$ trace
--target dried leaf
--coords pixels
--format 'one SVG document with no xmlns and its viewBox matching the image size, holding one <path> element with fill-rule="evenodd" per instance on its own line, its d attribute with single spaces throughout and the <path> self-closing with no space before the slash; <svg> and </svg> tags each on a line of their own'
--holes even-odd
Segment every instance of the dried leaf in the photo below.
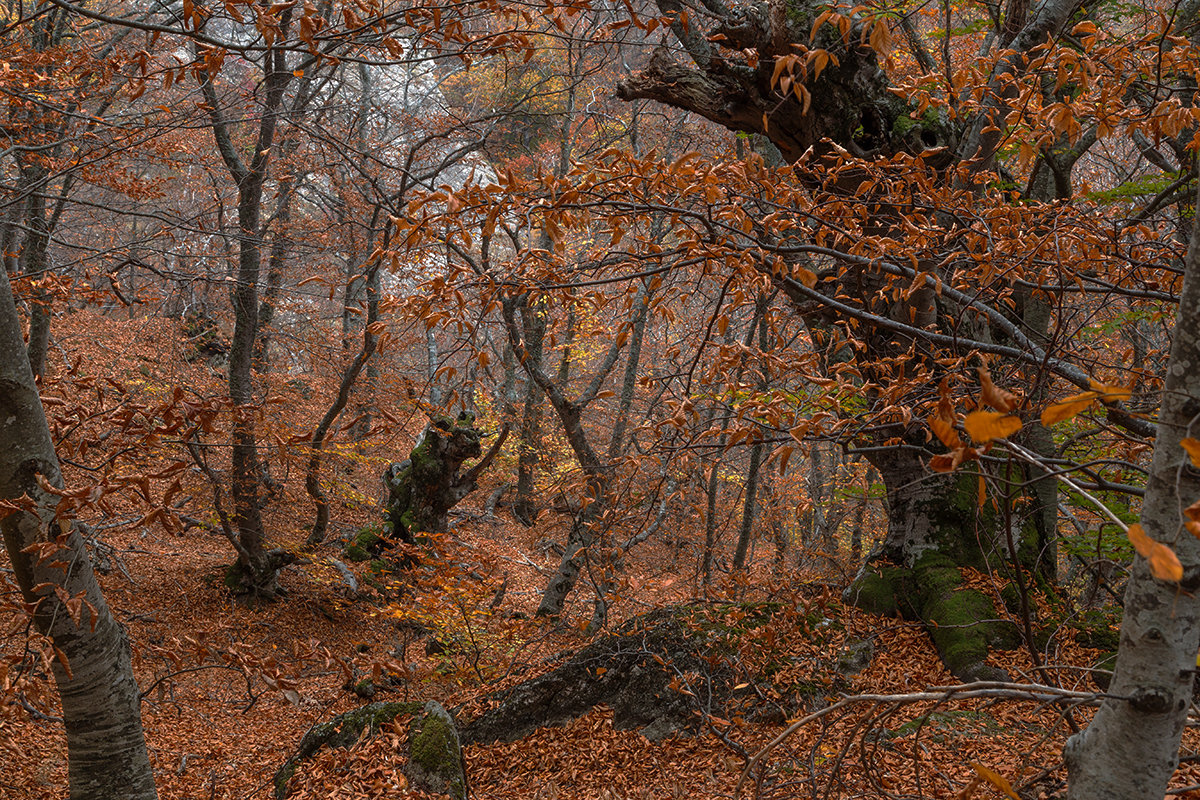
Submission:
<svg viewBox="0 0 1200 800">
<path fill-rule="evenodd" d="M 981 367 L 978 371 L 981 387 L 981 401 L 998 411 L 1007 413 L 1014 411 L 1022 400 L 1021 396 L 1007 391 L 996 386 L 992 381 L 989 370 L 985 367 Z"/>
<path fill-rule="evenodd" d="M 1127 388 L 1113 385 L 1103 384 L 1091 379 L 1089 383 L 1091 387 L 1095 392 L 1099 393 L 1101 402 L 1109 403 L 1128 400 L 1132 395 L 1131 390 Z"/>
<path fill-rule="evenodd" d="M 1180 444 L 1187 453 L 1193 466 L 1200 467 L 1200 441 L 1190 437 L 1181 440 Z"/>
<path fill-rule="evenodd" d="M 978 763 L 972 763 L 971 765 L 976 771 L 979 776 L 1012 800 L 1021 800 L 1007 779 L 994 771 Z"/>
<path fill-rule="evenodd" d="M 973 440 L 980 443 L 990 442 L 994 439 L 1006 437 L 1022 429 L 1022 422 L 1017 416 L 991 411 L 976 411 L 967 414 L 964 423 L 964 427 Z"/>
<path fill-rule="evenodd" d="M 1089 391 L 1066 398 L 1061 402 L 1049 405 L 1042 413 L 1041 421 L 1043 425 L 1048 427 L 1054 424 L 1071 419 L 1083 411 L 1096 399 L 1100 397 L 1100 393 L 1095 391 Z"/>
<path fill-rule="evenodd" d="M 952 422 L 939 415 L 929 419 L 929 425 L 931 429 L 940 441 L 946 446 L 952 448 L 961 447 L 963 443 L 957 432 L 953 427 Z"/>
<path fill-rule="evenodd" d="M 1183 575 L 1182 566 L 1173 550 L 1148 536 L 1140 524 L 1135 523 L 1128 528 L 1127 535 L 1138 554 L 1147 560 L 1152 574 L 1160 580 L 1177 582 L 1181 580 Z"/>
</svg>

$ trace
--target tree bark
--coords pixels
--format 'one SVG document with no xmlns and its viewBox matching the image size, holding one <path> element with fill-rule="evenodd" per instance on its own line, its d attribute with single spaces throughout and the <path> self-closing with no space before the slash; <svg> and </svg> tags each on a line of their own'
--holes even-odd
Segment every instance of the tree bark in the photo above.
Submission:
<svg viewBox="0 0 1200 800">
<path fill-rule="evenodd" d="M 68 747 L 70 800 L 151 800 L 156 797 L 153 773 L 147 754 L 140 715 L 140 696 L 132 671 L 129 647 L 123 630 L 106 605 L 80 533 L 69 517 L 55 515 L 61 499 L 55 492 L 63 487 L 58 461 L 21 336 L 21 326 L 6 273 L 0 277 L 0 420 L 0 499 L 21 507 L 0 517 L 5 546 L 24 600 L 33 606 L 36 626 L 66 658 L 66 670 L 57 658 L 51 663 L 60 694 Z M 56 590 L 73 599 L 83 601 L 75 618 Z"/>
<path fill-rule="evenodd" d="M 1126 592 L 1118 656 L 1110 694 L 1087 729 L 1069 739 L 1064 753 L 1070 780 L 1068 797 L 1077 800 L 1162 797 L 1178 762 L 1178 749 L 1192 699 L 1192 689 L 1200 631 L 1200 540 L 1186 531 L 1183 510 L 1200 500 L 1200 473 L 1179 444 L 1185 436 L 1197 437 L 1196 419 L 1200 416 L 1200 226 L 1194 225 L 1184 268 L 1184 281 L 1166 374 L 1156 440 L 1140 521 L 1148 536 L 1173 548 L 1183 566 L 1183 580 L 1179 585 L 1152 577 L 1145 559 L 1137 555 Z"/>
</svg>

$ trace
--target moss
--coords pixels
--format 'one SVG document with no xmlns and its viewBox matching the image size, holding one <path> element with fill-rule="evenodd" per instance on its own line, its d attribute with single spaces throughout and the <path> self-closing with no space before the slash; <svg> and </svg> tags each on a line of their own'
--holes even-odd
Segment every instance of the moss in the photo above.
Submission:
<svg viewBox="0 0 1200 800">
<path fill-rule="evenodd" d="M 409 748 L 409 769 L 417 778 L 416 782 L 436 791 L 448 793 L 453 800 L 466 800 L 466 785 L 462 762 L 461 748 L 452 720 L 444 709 L 435 703 L 425 705 L 424 713 L 413 721 L 410 731 Z"/>
<path fill-rule="evenodd" d="M 931 736 L 932 741 L 940 742 L 955 734 L 972 738 L 978 737 L 979 732 L 998 733 L 1001 729 L 994 717 L 984 712 L 969 710 L 949 710 L 945 711 L 934 711 L 911 720 L 890 732 L 892 737 L 897 738 L 908 736 L 920 731 Z"/>
<path fill-rule="evenodd" d="M 926 623 L 930 634 L 946 666 L 958 677 L 968 679 L 998 677 L 997 672 L 984 664 L 990 647 L 1012 649 L 1020 645 L 1019 631 L 1013 623 L 996 619 L 997 613 L 990 599 L 980 592 L 962 587 L 962 577 L 958 566 L 946 556 L 929 550 L 914 564 L 913 573 L 920 607 L 918 616 Z"/>
<path fill-rule="evenodd" d="M 1093 665 L 1091 675 L 1093 681 L 1101 691 L 1108 691 L 1116 667 L 1117 655 L 1116 651 L 1110 651 L 1102 654 Z"/>
<path fill-rule="evenodd" d="M 901 595 L 904 574 L 901 568 L 878 561 L 867 563 L 844 594 L 847 602 L 870 613 L 886 616 L 894 616 L 899 612 L 897 597 Z"/>
<path fill-rule="evenodd" d="M 1073 626 L 1076 630 L 1075 637 L 1076 642 L 1084 646 L 1101 650 L 1116 651 L 1120 643 L 1119 622 L 1119 615 L 1101 610 L 1095 610 L 1082 613 Z"/>
<path fill-rule="evenodd" d="M 360 530 L 345 546 L 343 555 L 346 560 L 356 562 L 362 562 L 370 560 L 382 541 L 379 530 L 372 526 Z"/>
<path fill-rule="evenodd" d="M 1013 614 L 1019 614 L 1021 611 L 1021 596 L 1019 586 L 1014 582 L 1010 582 L 1000 589 L 1000 595 L 1006 609 Z"/>
</svg>

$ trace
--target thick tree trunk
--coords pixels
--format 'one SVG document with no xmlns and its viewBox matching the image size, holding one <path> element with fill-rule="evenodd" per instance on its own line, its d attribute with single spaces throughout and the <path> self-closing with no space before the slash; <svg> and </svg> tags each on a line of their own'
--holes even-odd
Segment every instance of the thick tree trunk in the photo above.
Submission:
<svg viewBox="0 0 1200 800">
<path fill-rule="evenodd" d="M 847 600 L 875 613 L 896 614 L 924 623 L 945 664 L 961 680 L 1004 679 L 1003 673 L 985 663 L 990 648 L 1014 649 L 1021 643 L 1018 627 L 1007 621 L 985 594 L 962 586 L 961 566 L 1011 575 L 1013 559 L 1008 550 L 1009 534 L 1002 529 L 1005 521 L 991 509 L 991 504 L 978 505 L 978 476 L 971 469 L 948 474 L 932 473 L 925 467 L 922 452 L 916 447 L 894 447 L 869 454 L 887 489 L 888 530 L 884 543 L 871 556 L 846 593 Z M 1028 523 L 1011 531 L 1019 562 L 1027 569 L 1032 568 L 1040 552 L 1035 525 Z"/>
<path fill-rule="evenodd" d="M 1185 570 L 1179 585 L 1152 577 L 1145 559 L 1137 556 L 1126 592 L 1118 658 L 1109 694 L 1089 727 L 1069 740 L 1064 754 L 1070 778 L 1069 795 L 1072 800 L 1161 798 L 1177 765 L 1180 740 L 1193 699 L 1192 690 L 1200 632 L 1200 540 L 1186 531 L 1184 510 L 1200 500 L 1200 473 L 1179 444 L 1186 435 L 1198 439 L 1195 421 L 1200 415 L 1200 227 L 1194 227 L 1185 265 L 1184 282 L 1166 374 L 1153 457 L 1140 522 L 1148 536 L 1173 548 Z"/>
<path fill-rule="evenodd" d="M 21 328 L 7 274 L 0 276 L 0 499 L 23 507 L 0 518 L 4 544 L 25 601 L 35 607 L 34 622 L 64 656 L 67 668 L 56 658 L 52 663 L 59 690 L 67 739 L 71 800 L 149 800 L 156 797 L 153 773 L 147 754 L 140 717 L 140 695 L 133 676 L 126 634 L 109 610 L 95 577 L 82 537 L 68 517 L 55 517 L 60 498 L 44 488 L 39 479 L 58 489 L 62 487 L 59 465 L 22 340 Z M 75 618 L 55 591 L 59 589 L 82 604 Z"/>
</svg>

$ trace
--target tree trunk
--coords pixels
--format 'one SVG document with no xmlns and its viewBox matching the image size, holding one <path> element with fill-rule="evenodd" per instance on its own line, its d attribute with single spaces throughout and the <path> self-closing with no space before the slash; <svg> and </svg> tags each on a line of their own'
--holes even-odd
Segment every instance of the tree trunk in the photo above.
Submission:
<svg viewBox="0 0 1200 800">
<path fill-rule="evenodd" d="M 1000 614 L 986 595 L 962 586 L 961 566 L 1012 575 L 1007 533 L 1001 529 L 1004 521 L 989 503 L 978 505 L 978 474 L 964 469 L 948 474 L 928 472 L 920 448 L 897 446 L 868 454 L 887 489 L 888 529 L 884 543 L 872 553 L 846 594 L 846 599 L 874 613 L 899 614 L 924 623 L 945 664 L 956 677 L 965 681 L 1003 679 L 1002 672 L 984 663 L 990 648 L 1013 649 L 1022 642 L 1017 628 Z M 1039 554 L 1036 527 L 1029 521 L 1012 532 L 1021 564 L 1029 570 Z"/>
<path fill-rule="evenodd" d="M 1184 281 L 1166 374 L 1152 463 L 1141 515 L 1141 525 L 1151 538 L 1172 547 L 1183 566 L 1183 580 L 1179 585 L 1152 577 L 1145 559 L 1137 555 L 1126 592 L 1119 650 L 1109 695 L 1087 729 L 1069 739 L 1064 753 L 1070 780 L 1068 796 L 1073 800 L 1161 798 L 1177 765 L 1180 740 L 1193 699 L 1192 690 L 1200 632 L 1200 540 L 1184 529 L 1190 518 L 1182 511 L 1200 500 L 1200 473 L 1179 444 L 1185 436 L 1198 436 L 1194 423 L 1200 414 L 1200 226 L 1194 226 L 1184 268 Z"/>
<path fill-rule="evenodd" d="M 642 347 L 652 292 L 649 288 L 649 279 L 644 279 L 635 297 L 634 302 L 635 307 L 628 353 L 617 410 L 607 453 L 607 457 L 610 463 L 619 458 L 624 448 L 629 414 L 632 404 L 636 385 Z"/>
<path fill-rule="evenodd" d="M 329 507 L 327 498 L 320 484 L 320 473 L 321 457 L 325 439 L 331 427 L 347 404 L 355 381 L 375 351 L 378 337 L 373 333 L 373 326 L 378 316 L 378 296 L 371 291 L 368 301 L 367 317 L 360 351 L 344 371 L 334 400 L 320 421 L 311 438 L 310 445 L 310 456 L 305 479 L 306 489 L 315 506 L 315 517 L 310 534 L 306 540 L 306 546 L 315 547 L 324 540 L 329 521 Z M 376 263 L 363 279 L 368 286 L 373 285 L 374 274 L 379 269 Z"/>
<path fill-rule="evenodd" d="M 65 659 L 66 669 L 57 658 L 51 663 L 59 690 L 67 741 L 71 800 L 149 800 L 156 797 L 153 772 L 147 755 L 140 716 L 140 696 L 132 671 L 130 653 L 124 630 L 110 613 L 95 577 L 82 537 L 67 516 L 55 517 L 61 498 L 43 488 L 38 478 L 61 490 L 59 465 L 22 340 L 21 328 L 7 274 L 0 276 L 0 403 L 5 421 L 0 427 L 0 500 L 18 503 L 23 508 L 0 517 L 5 547 L 25 601 L 35 607 L 34 620 L 40 632 L 50 637 Z M 84 602 L 76 619 L 55 591 Z"/>
<path fill-rule="evenodd" d="M 532 379 L 526 381 L 526 392 L 518 448 L 518 477 L 516 495 L 513 505 L 513 515 L 526 527 L 533 526 L 538 510 L 534 497 L 536 468 L 539 460 L 541 445 L 540 425 L 544 392 Z M 520 310 L 526 356 L 531 362 L 528 366 L 533 369 L 541 369 L 546 321 L 537 311 L 529 308 L 527 304 L 522 304 Z"/>
</svg>

